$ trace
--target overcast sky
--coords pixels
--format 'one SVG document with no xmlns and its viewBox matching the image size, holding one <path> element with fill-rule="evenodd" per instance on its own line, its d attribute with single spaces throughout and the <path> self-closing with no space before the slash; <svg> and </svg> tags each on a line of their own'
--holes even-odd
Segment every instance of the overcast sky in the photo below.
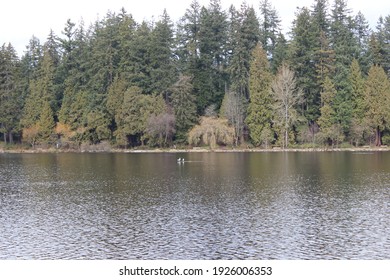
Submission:
<svg viewBox="0 0 390 280">
<path fill-rule="evenodd" d="M 132 14 L 136 21 L 140 22 L 145 19 L 150 20 L 153 16 L 158 19 L 165 7 L 173 22 L 176 22 L 180 17 L 184 15 L 185 11 L 193 0 L 77 0 L 68 0 L 64 1 L 54 0 L 11 0 L 0 3 L 0 44 L 11 42 L 21 56 L 33 34 L 40 39 L 41 43 L 45 42 L 51 28 L 59 36 L 64 27 L 66 22 L 69 18 L 74 22 L 78 23 L 82 18 L 87 26 L 94 22 L 99 18 L 103 18 L 108 10 L 118 12 L 123 6 L 127 12 Z M 354 15 L 361 10 L 369 21 L 374 28 L 380 15 L 385 16 L 390 15 L 390 1 L 378 0 L 349 0 L 348 5 L 352 10 Z M 271 0 L 272 4 L 278 12 L 285 32 L 290 28 L 297 7 L 310 6 L 314 3 L 314 0 Z M 226 9 L 232 4 L 239 9 L 243 0 L 221 0 L 222 5 Z M 247 3 L 255 8 L 258 13 L 259 0 L 246 0 Z M 210 0 L 199 0 L 199 4 L 207 6 Z M 332 4 L 334 0 L 328 0 Z"/>
</svg>

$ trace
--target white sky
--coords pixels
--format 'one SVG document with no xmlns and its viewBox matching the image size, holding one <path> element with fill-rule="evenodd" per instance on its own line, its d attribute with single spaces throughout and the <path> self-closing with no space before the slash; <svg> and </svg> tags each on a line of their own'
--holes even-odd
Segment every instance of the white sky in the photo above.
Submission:
<svg viewBox="0 0 390 280">
<path fill-rule="evenodd" d="M 108 10 L 118 12 L 123 6 L 127 12 L 132 14 L 136 21 L 140 22 L 145 19 L 150 20 L 153 16 L 158 19 L 165 7 L 173 22 L 176 22 L 185 12 L 192 0 L 101 0 L 67 0 L 63 1 L 55 0 L 3 0 L 0 6 L 0 44 L 11 42 L 21 56 L 33 34 L 40 39 L 42 44 L 45 42 L 51 28 L 56 35 L 60 35 L 68 18 L 77 23 L 83 19 L 87 27 L 99 18 L 103 18 Z M 370 23 L 373 29 L 380 15 L 385 16 L 390 15 L 390 1 L 380 0 L 349 0 L 348 5 L 355 15 L 358 11 L 362 11 Z M 290 28 L 297 7 L 310 6 L 314 3 L 314 0 L 271 0 L 272 4 L 278 12 L 285 32 Z M 239 9 L 243 0 L 221 0 L 222 5 L 226 9 L 232 4 Z M 247 4 L 252 5 L 258 13 L 258 8 L 260 0 L 246 0 Z M 199 0 L 199 4 L 207 6 L 210 0 Z M 333 5 L 333 0 L 328 1 Z"/>
</svg>

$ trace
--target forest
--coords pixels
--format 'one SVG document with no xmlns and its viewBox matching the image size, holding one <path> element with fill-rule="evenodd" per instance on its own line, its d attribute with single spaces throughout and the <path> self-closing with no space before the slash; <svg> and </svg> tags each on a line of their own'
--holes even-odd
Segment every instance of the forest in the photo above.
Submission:
<svg viewBox="0 0 390 280">
<path fill-rule="evenodd" d="M 22 144 L 31 147 L 51 147 L 76 148 L 83 144 L 95 145 L 103 143 L 118 148 L 187 146 L 232 147 L 340 147 L 369 145 L 373 146 L 390 145 L 390 16 L 379 16 L 375 30 L 371 29 L 363 13 L 353 14 L 346 0 L 314 0 L 310 7 L 297 8 L 290 30 L 283 33 L 278 12 L 269 0 L 261 0 L 258 8 L 244 4 L 224 10 L 220 0 L 211 0 L 206 8 L 194 0 L 180 19 L 175 24 L 165 10 L 157 20 L 136 22 L 130 13 L 122 9 L 117 12 L 108 12 L 104 17 L 89 25 L 67 21 L 60 35 L 50 31 L 45 42 L 33 36 L 20 58 L 11 43 L 4 43 L 0 50 L 0 145 Z"/>
</svg>

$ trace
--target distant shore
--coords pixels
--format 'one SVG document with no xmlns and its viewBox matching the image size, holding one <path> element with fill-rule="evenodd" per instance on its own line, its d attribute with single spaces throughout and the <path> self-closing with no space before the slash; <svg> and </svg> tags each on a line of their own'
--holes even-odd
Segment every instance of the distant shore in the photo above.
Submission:
<svg viewBox="0 0 390 280">
<path fill-rule="evenodd" d="M 142 153 L 212 153 L 210 152 L 219 153 L 259 153 L 282 152 L 379 152 L 390 151 L 390 147 L 386 146 L 379 147 L 375 147 L 363 146 L 365 147 L 341 148 L 292 148 L 284 149 L 277 147 L 268 149 L 254 148 L 219 148 L 215 149 L 203 148 L 174 149 L 175 148 L 159 149 L 116 149 L 112 148 L 108 149 L 96 149 L 92 148 L 88 149 L 63 149 L 47 148 L 23 149 L 19 148 L 11 149 L 6 149 L 0 148 L 0 153 L 10 153 L 17 154 L 15 153 L 25 154 L 48 153 L 133 153 L 137 154 Z"/>
</svg>

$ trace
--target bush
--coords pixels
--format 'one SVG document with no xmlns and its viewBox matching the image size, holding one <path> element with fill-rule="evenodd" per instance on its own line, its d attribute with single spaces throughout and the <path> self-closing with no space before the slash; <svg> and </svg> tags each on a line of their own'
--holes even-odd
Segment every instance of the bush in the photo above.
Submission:
<svg viewBox="0 0 390 280">
<path fill-rule="evenodd" d="M 388 135 L 384 135 L 382 138 L 382 142 L 384 146 L 385 145 L 390 146 L 390 135 L 386 134 Z"/>
<path fill-rule="evenodd" d="M 219 145 L 232 145 L 234 142 L 235 133 L 233 128 L 228 125 L 228 121 L 225 119 L 216 118 L 212 117 L 202 117 L 200 125 L 197 125 L 189 132 L 188 141 L 190 145 L 197 145 L 202 144 L 209 145 L 212 149 Z"/>
</svg>

